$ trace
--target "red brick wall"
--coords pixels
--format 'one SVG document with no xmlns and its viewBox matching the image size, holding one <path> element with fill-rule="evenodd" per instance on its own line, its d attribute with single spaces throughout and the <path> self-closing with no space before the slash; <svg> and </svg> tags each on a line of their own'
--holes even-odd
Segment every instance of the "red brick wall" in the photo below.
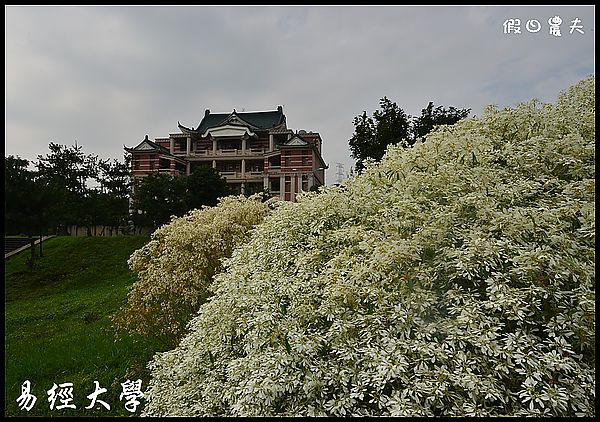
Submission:
<svg viewBox="0 0 600 422">
<path fill-rule="evenodd" d="M 311 149 L 291 149 L 287 150 L 282 150 L 281 157 L 281 168 L 282 172 L 292 172 L 292 169 L 296 169 L 296 171 L 308 172 L 312 171 L 313 167 L 312 165 L 313 161 L 313 154 Z"/>
</svg>

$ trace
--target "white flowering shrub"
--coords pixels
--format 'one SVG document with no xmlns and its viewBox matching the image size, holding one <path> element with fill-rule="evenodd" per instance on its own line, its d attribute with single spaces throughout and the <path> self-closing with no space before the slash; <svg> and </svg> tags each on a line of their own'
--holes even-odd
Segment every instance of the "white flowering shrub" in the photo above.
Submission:
<svg viewBox="0 0 600 422">
<path fill-rule="evenodd" d="M 272 202 L 262 202 L 259 194 L 246 198 L 241 195 L 221 198 L 215 207 L 206 206 L 189 212 L 185 216 L 173 219 L 152 234 L 151 241 L 133 253 L 128 262 L 130 268 L 137 276 L 137 281 L 131 286 L 126 305 L 112 317 L 115 327 L 133 333 L 160 338 L 168 347 L 174 347 L 184 332 L 187 323 L 210 294 L 209 289 L 214 274 L 220 271 L 223 258 L 230 256 L 234 247 L 240 245 L 249 238 L 251 228 L 261 222 L 269 211 Z"/>
<path fill-rule="evenodd" d="M 234 251 L 211 287 L 214 292 L 189 325 L 189 332 L 174 350 L 156 354 L 149 366 L 152 372 L 144 416 L 370 416 L 590 416 L 595 414 L 595 161 L 595 80 L 593 75 L 564 91 L 554 105 L 532 101 L 503 111 L 489 106 L 482 117 L 439 128 L 412 149 L 391 147 L 382 161 L 339 187 L 330 187 L 317 194 L 305 194 L 298 203 L 284 203 L 256 227 L 249 241 Z"/>
</svg>

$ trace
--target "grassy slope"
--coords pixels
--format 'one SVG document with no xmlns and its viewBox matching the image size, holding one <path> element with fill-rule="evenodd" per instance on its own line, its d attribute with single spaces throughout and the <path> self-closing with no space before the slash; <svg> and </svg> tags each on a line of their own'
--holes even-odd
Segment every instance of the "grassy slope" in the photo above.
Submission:
<svg viewBox="0 0 600 422">
<path fill-rule="evenodd" d="M 131 253 L 148 241 L 150 237 L 138 236 L 105 237 L 59 237 L 48 240 L 43 246 L 43 254 L 32 270 L 27 267 L 26 260 L 30 255 L 28 250 L 5 261 L 5 416 L 75 416 L 126 416 L 133 415 L 124 408 L 125 401 L 118 400 L 122 391 L 121 382 L 143 378 L 142 391 L 148 382 L 145 364 L 160 346 L 154 342 L 121 334 L 117 339 L 108 317 L 125 303 L 128 288 L 135 279 L 127 266 L 127 260 Z M 49 410 L 47 391 L 55 384 L 73 382 L 74 403 L 78 409 Z M 21 384 L 26 380 L 31 381 L 33 394 L 37 396 L 37 402 L 30 412 L 20 409 L 16 401 L 21 392 Z M 91 403 L 87 396 L 94 392 L 94 380 L 109 391 L 97 397 L 112 406 L 110 412 L 98 404 L 95 409 L 84 409 Z"/>
</svg>

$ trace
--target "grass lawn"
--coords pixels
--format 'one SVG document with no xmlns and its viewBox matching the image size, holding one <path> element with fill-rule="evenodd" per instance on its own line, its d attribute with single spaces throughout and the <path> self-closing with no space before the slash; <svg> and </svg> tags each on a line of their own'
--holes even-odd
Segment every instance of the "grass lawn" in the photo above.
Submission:
<svg viewBox="0 0 600 422">
<path fill-rule="evenodd" d="M 139 415 L 145 399 L 138 399 L 141 403 L 133 414 L 126 409 L 127 396 L 120 400 L 123 389 L 121 383 L 142 379 L 142 392 L 147 387 L 149 373 L 145 366 L 155 351 L 162 350 L 162 346 L 154 341 L 121 333 L 117 336 L 108 318 L 125 303 L 128 289 L 135 277 L 128 268 L 127 260 L 133 251 L 143 246 L 150 238 L 146 236 L 120 236 L 116 237 L 55 237 L 43 243 L 43 257 L 37 259 L 32 270 L 27 266 L 28 250 L 5 260 L 5 416 L 126 416 Z M 48 390 L 62 383 L 73 383 L 73 400 L 62 404 L 60 397 L 56 400 L 54 410 L 50 410 Z M 30 380 L 31 393 L 38 398 L 30 411 L 22 410 L 17 402 L 23 383 Z M 92 403 L 88 396 L 95 392 L 95 382 L 108 391 L 96 397 L 111 406 L 108 411 L 98 401 L 94 408 L 84 409 Z M 61 404 L 75 405 L 76 409 L 67 408 L 57 409 Z"/>
</svg>

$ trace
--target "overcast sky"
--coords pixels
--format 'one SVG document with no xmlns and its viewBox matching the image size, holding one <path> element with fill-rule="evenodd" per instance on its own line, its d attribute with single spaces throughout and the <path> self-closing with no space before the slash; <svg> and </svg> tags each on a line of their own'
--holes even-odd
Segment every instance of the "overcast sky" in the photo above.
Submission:
<svg viewBox="0 0 600 422">
<path fill-rule="evenodd" d="M 196 128 L 208 107 L 213 112 L 274 110 L 282 104 L 289 129 L 319 132 L 323 140 L 323 156 L 328 165 L 327 184 L 337 182 L 340 162 L 346 174 L 354 164 L 347 144 L 354 131 L 353 118 L 365 111 L 371 116 L 385 95 L 408 114 L 416 117 L 429 102 L 446 107 L 471 108 L 473 115 L 480 115 L 485 105 L 511 106 L 534 98 L 553 103 L 560 91 L 595 72 L 594 50 L 595 6 L 131 6 L 5 6 L 5 156 L 16 155 L 31 160 L 48 153 L 48 142 L 82 145 L 84 153 L 123 160 L 123 146 L 134 147 L 148 134 L 151 139 L 179 132 L 177 123 Z M 520 19 L 520 33 L 504 33 L 506 19 Z M 549 18 L 561 17 L 560 37 L 550 34 Z"/>
</svg>

